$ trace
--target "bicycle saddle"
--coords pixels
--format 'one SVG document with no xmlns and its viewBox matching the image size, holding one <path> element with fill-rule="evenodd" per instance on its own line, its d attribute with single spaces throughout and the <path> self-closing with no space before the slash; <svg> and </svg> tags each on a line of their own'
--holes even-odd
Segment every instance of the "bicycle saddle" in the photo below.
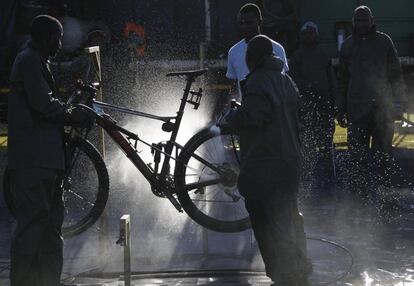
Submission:
<svg viewBox="0 0 414 286">
<path fill-rule="evenodd" d="M 167 77 L 174 76 L 185 76 L 192 77 L 194 78 L 199 76 L 203 74 L 209 70 L 207 69 L 202 69 L 198 70 L 184 71 L 175 72 L 171 72 L 166 74 Z"/>
</svg>

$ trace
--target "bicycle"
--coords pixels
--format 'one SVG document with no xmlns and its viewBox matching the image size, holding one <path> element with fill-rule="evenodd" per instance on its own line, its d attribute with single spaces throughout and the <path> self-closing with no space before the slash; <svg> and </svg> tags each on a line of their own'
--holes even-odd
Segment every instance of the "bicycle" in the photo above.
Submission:
<svg viewBox="0 0 414 286">
<path fill-rule="evenodd" d="M 164 117 L 137 111 L 94 100 L 98 88 L 92 84 L 79 84 L 77 95 L 69 98 L 68 102 L 79 106 L 89 111 L 94 118 L 96 125 L 102 127 L 150 184 L 153 194 L 159 197 L 168 199 L 179 212 L 185 211 L 194 221 L 206 228 L 220 232 L 238 232 L 251 228 L 248 214 L 244 207 L 244 200 L 238 191 L 237 184 L 239 169 L 239 148 L 237 137 L 224 127 L 207 127 L 197 133 L 183 146 L 177 143 L 176 139 L 187 103 L 198 109 L 203 93 L 201 88 L 197 91 L 192 91 L 191 87 L 196 78 L 208 71 L 204 69 L 191 71 L 167 73 L 167 77 L 185 77 L 186 83 L 177 115 Z M 81 129 L 77 128 L 70 128 L 66 135 L 66 148 L 67 168 L 61 184 L 65 199 L 66 213 L 62 232 L 66 238 L 83 232 L 96 222 L 103 212 L 109 195 L 109 178 L 107 169 L 101 155 L 87 138 L 92 126 Z M 136 134 L 118 125 L 107 113 L 102 111 L 108 109 L 161 121 L 163 131 L 171 133 L 169 141 L 149 144 L 143 140 Z M 144 162 L 137 149 L 138 142 L 150 147 L 154 158 L 154 165 Z M 7 180 L 6 179 L 4 188 L 7 204 L 13 213 L 13 205 Z M 170 160 L 175 160 L 174 173 L 170 169 Z"/>
</svg>

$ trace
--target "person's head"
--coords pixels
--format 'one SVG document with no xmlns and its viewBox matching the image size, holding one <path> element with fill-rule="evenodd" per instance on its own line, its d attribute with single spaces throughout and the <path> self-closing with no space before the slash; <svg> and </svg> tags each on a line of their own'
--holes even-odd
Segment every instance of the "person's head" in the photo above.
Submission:
<svg viewBox="0 0 414 286">
<path fill-rule="evenodd" d="M 354 11 L 352 21 L 355 32 L 359 35 L 367 35 L 371 30 L 374 24 L 374 19 L 371 11 L 369 7 L 365 6 L 358 6 Z"/>
<path fill-rule="evenodd" d="M 256 35 L 260 33 L 260 26 L 262 22 L 262 15 L 260 9 L 256 4 L 248 3 L 241 7 L 239 11 L 238 18 L 239 26 L 241 34 L 247 41 Z"/>
<path fill-rule="evenodd" d="M 265 58 L 273 55 L 273 48 L 272 43 L 270 38 L 264 35 L 257 35 L 251 39 L 248 43 L 246 55 L 246 63 L 250 71 L 251 71 L 263 62 Z"/>
<path fill-rule="evenodd" d="M 313 22 L 309 21 L 304 24 L 301 28 L 300 33 L 301 43 L 306 46 L 314 46 L 317 44 L 318 34 L 318 26 Z"/>
<path fill-rule="evenodd" d="M 63 28 L 61 23 L 55 18 L 51 16 L 47 15 L 39 15 L 32 20 L 31 27 L 31 36 L 33 41 L 37 46 L 40 50 L 48 56 L 52 57 L 56 56 L 57 53 L 61 47 L 61 40 L 63 36 Z"/>
</svg>

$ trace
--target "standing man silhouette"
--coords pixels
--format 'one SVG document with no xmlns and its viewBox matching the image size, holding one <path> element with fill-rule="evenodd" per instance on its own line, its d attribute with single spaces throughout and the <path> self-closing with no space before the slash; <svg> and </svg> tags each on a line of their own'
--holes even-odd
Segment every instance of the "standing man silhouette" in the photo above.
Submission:
<svg viewBox="0 0 414 286">
<path fill-rule="evenodd" d="M 256 4 L 248 3 L 241 7 L 238 14 L 239 28 L 243 38 L 231 48 L 228 53 L 228 59 L 226 77 L 237 82 L 239 96 L 238 101 L 241 98 L 240 81 L 244 79 L 249 72 L 245 57 L 246 57 L 247 45 L 250 40 L 255 36 L 261 34 L 260 27 L 262 23 L 262 15 L 260 9 Z M 283 71 L 287 72 L 289 69 L 284 48 L 280 44 L 275 41 L 271 40 L 273 53 L 283 61 Z"/>
</svg>

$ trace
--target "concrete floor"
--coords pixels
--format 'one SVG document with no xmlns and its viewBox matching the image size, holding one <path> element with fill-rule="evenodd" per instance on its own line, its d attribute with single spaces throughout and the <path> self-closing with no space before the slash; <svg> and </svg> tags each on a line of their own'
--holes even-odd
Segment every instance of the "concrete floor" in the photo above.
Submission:
<svg viewBox="0 0 414 286">
<path fill-rule="evenodd" d="M 308 236 L 324 238 L 338 243 L 348 248 L 353 256 L 353 265 L 349 274 L 341 280 L 329 285 L 352 286 L 414 286 L 414 212 L 410 209 L 396 217 L 393 223 L 382 223 L 375 215 L 375 210 L 355 202 L 349 202 L 344 197 L 327 199 L 316 202 L 309 202 L 301 207 L 306 219 L 306 229 Z M 176 246 L 174 254 L 166 255 L 160 251 L 148 256 L 142 255 L 145 248 L 150 248 L 152 242 L 146 241 L 142 249 L 135 243 L 132 252 L 132 285 L 258 285 L 271 285 L 270 281 L 264 274 L 262 261 L 257 251 L 257 245 L 249 236 L 249 232 L 236 234 L 229 236 L 208 231 L 210 247 L 208 253 L 198 252 L 192 249 L 190 253 L 185 253 Z M 122 276 L 123 266 L 123 248 L 115 244 L 117 237 L 115 221 L 110 222 L 105 241 L 100 241 L 101 233 L 97 228 L 93 228 L 76 237 L 68 239 L 65 243 L 64 282 L 82 286 L 103 285 L 111 286 L 124 285 Z M 351 262 L 349 256 L 345 251 L 317 240 L 308 240 L 308 255 L 312 260 L 315 270 L 311 278 L 313 285 L 322 285 L 345 274 Z M 2 235 L 0 241 L 0 286 L 9 286 L 8 278 L 8 239 Z M 249 237 L 248 251 L 232 251 L 227 253 L 222 250 L 213 249 L 213 245 L 234 243 L 234 238 L 240 241 Z M 4 222 L 0 226 L 2 234 L 8 234 L 10 229 Z M 199 245 L 202 241 L 192 242 Z M 132 238 L 138 241 L 138 237 Z M 190 248 L 187 241 L 186 246 Z"/>
<path fill-rule="evenodd" d="M 63 278 L 65 282 L 80 285 L 124 285 L 121 276 L 123 268 L 123 248 L 115 244 L 119 234 L 119 219 L 124 212 L 132 215 L 132 269 L 134 273 L 132 285 L 270 285 L 270 280 L 263 274 L 264 266 L 251 231 L 229 234 L 225 234 L 207 231 L 189 219 L 186 214 L 178 214 L 167 201 L 154 197 L 148 189 L 148 184 L 137 178 L 137 173 L 128 164 L 126 170 L 118 167 L 124 163 L 114 155 L 108 154 L 108 162 L 117 162 L 109 166 L 111 177 L 111 192 L 105 214 L 96 224 L 85 232 L 65 241 L 65 257 Z M 308 236 L 327 239 L 345 246 L 353 254 L 353 265 L 349 274 L 341 280 L 329 285 L 346 286 L 414 286 L 414 207 L 412 197 L 407 199 L 405 208 L 385 221 L 378 217 L 378 210 L 373 206 L 361 204 L 340 188 L 335 189 L 331 197 L 310 197 L 308 187 L 305 183 L 302 189 L 301 210 L 305 217 L 305 228 Z M 313 285 L 320 285 L 344 275 L 351 264 L 350 256 L 343 250 L 332 245 L 315 240 L 308 240 L 308 254 L 314 265 L 314 273 L 311 278 Z M 13 221 L 6 210 L 0 194 L 0 286 L 9 286 L 8 273 L 10 236 L 13 226 Z"/>
</svg>

